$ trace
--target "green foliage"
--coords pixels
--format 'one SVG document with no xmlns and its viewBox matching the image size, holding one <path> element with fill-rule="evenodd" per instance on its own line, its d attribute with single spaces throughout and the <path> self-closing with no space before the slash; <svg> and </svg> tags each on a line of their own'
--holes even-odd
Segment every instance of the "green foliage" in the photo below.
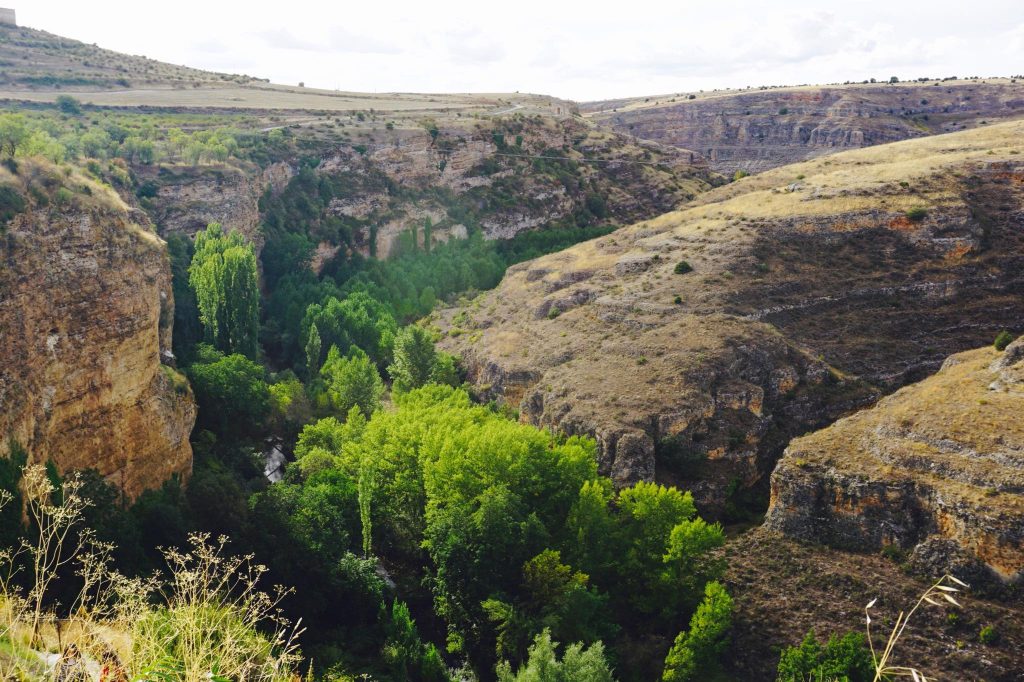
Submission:
<svg viewBox="0 0 1024 682">
<path fill-rule="evenodd" d="M 430 382 L 439 383 L 451 383 L 451 369 L 435 350 L 434 343 L 428 332 L 420 326 L 411 325 L 402 329 L 396 337 L 394 347 L 394 361 L 388 368 L 395 390 L 406 391 L 421 387 Z"/>
<path fill-rule="evenodd" d="M 799 646 L 789 647 L 782 652 L 778 667 L 777 682 L 802 682 L 806 680 L 834 680 L 838 682 L 872 682 L 875 678 L 875 665 L 862 633 L 848 633 L 840 638 L 832 634 L 824 648 L 817 640 L 813 631 L 809 631 Z"/>
<path fill-rule="evenodd" d="M 412 682 L 446 682 L 451 679 L 434 644 L 424 644 L 421 640 L 407 606 L 402 602 L 394 600 L 389 613 L 384 617 L 386 638 L 382 656 L 394 680 L 408 680 Z"/>
<path fill-rule="evenodd" d="M 27 203 L 24 196 L 12 185 L 2 184 L 0 187 L 0 225 L 8 223 L 18 214 L 25 210 Z"/>
<path fill-rule="evenodd" d="M 680 261 L 675 265 L 674 270 L 674 274 L 687 274 L 693 270 L 692 266 L 686 261 Z"/>
<path fill-rule="evenodd" d="M 978 638 L 981 643 L 985 645 L 993 645 L 999 642 L 1000 635 L 997 629 L 991 625 L 986 625 L 980 629 Z"/>
<path fill-rule="evenodd" d="M 397 327 L 395 320 L 387 306 L 365 292 L 357 292 L 340 299 L 331 296 L 322 304 L 313 304 L 308 307 L 302 321 L 304 346 L 308 344 L 314 325 L 321 340 L 322 347 L 336 347 L 343 353 L 348 353 L 353 346 L 358 347 L 379 366 L 385 366 L 391 358 Z"/>
<path fill-rule="evenodd" d="M 324 394 L 330 408 L 337 414 L 348 414 L 353 407 L 357 407 L 365 415 L 371 415 L 380 408 L 380 400 L 384 390 L 383 382 L 374 363 L 370 359 L 359 347 L 353 345 L 347 356 L 342 356 L 337 347 L 332 346 L 320 371 L 320 376 L 324 386 Z"/>
<path fill-rule="evenodd" d="M 202 345 L 199 350 L 196 361 L 186 370 L 194 389 L 199 410 L 199 423 L 218 432 L 236 434 L 257 434 L 263 431 L 264 421 L 270 410 L 270 390 L 265 380 L 263 367 L 240 354 L 225 355 L 209 346 Z"/>
<path fill-rule="evenodd" d="M 269 397 L 273 422 L 279 432 L 289 434 L 292 438 L 306 424 L 312 419 L 313 412 L 312 407 L 303 385 L 294 374 L 288 372 L 282 374 L 277 380 L 269 386 Z"/>
<path fill-rule="evenodd" d="M 176 233 L 170 233 L 167 238 L 167 247 L 171 263 L 172 287 L 174 302 L 174 319 L 172 333 L 172 348 L 179 361 L 186 363 L 191 361 L 195 345 L 201 341 L 203 332 L 195 293 L 189 283 L 189 267 L 191 263 L 193 250 L 192 243 L 186 236 Z"/>
<path fill-rule="evenodd" d="M 22 114 L 8 113 L 0 113 L 0 152 L 13 156 L 29 137 L 29 129 L 25 118 Z"/>
<path fill-rule="evenodd" d="M 740 169 L 734 172 L 733 179 L 735 182 L 745 177 L 749 176 L 749 173 L 744 170 Z"/>
<path fill-rule="evenodd" d="M 1015 340 L 1016 336 L 1005 330 L 1003 330 L 995 337 L 994 346 L 997 351 L 1001 351 L 1005 350 L 1007 346 Z"/>
<path fill-rule="evenodd" d="M 618 629 L 608 620 L 607 597 L 588 587 L 589 576 L 562 563 L 560 551 L 547 549 L 523 564 L 522 596 L 513 602 L 490 598 L 483 603 L 484 610 L 497 629 L 496 653 L 501 658 L 513 662 L 524 661 L 532 635 L 546 629 L 559 639 L 589 644 L 614 635 Z"/>
<path fill-rule="evenodd" d="M 908 219 L 915 222 L 922 221 L 928 214 L 928 210 L 923 207 L 915 207 L 908 210 L 905 214 Z"/>
<path fill-rule="evenodd" d="M 205 340 L 226 353 L 239 353 L 255 359 L 259 352 L 258 342 L 259 292 L 256 261 L 253 248 L 240 233 L 233 231 L 225 236 L 219 224 L 214 223 L 196 235 L 194 253 L 189 269 L 189 282 L 195 294 Z"/>
<path fill-rule="evenodd" d="M 605 658 L 603 643 L 597 642 L 586 648 L 577 643 L 568 646 L 560 660 L 557 655 L 557 643 L 553 642 L 549 631 L 545 630 L 538 634 L 529 650 L 529 657 L 527 663 L 514 673 L 507 662 L 500 663 L 496 671 L 498 682 L 613 682 L 612 670 Z"/>
<path fill-rule="evenodd" d="M 732 624 L 732 599 L 722 585 L 717 582 L 710 582 L 705 587 L 704 598 L 692 617 L 687 631 L 680 632 L 666 658 L 662 681 L 667 682 L 687 682 L 691 680 L 705 679 L 708 671 L 714 669 L 718 657 L 728 645 L 728 634 Z"/>
<path fill-rule="evenodd" d="M 310 325 L 305 346 L 305 350 L 307 374 L 310 377 L 315 376 L 321 366 L 322 341 L 317 327 L 315 322 Z"/>
</svg>

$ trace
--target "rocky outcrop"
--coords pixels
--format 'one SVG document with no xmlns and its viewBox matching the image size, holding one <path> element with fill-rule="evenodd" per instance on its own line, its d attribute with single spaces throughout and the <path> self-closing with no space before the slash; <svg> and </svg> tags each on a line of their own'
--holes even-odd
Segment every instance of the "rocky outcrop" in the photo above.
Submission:
<svg viewBox="0 0 1024 682">
<path fill-rule="evenodd" d="M 730 174 L 738 170 L 752 173 L 846 149 L 870 146 L 933 134 L 960 130 L 1024 114 L 1024 83 L 993 79 L 986 81 L 950 81 L 898 84 L 822 86 L 703 93 L 690 100 L 687 95 L 587 103 L 581 107 L 593 120 L 621 132 L 698 152 L 706 157 L 714 170 Z"/>
<path fill-rule="evenodd" d="M 192 237 L 211 223 L 219 223 L 226 229 L 238 230 L 259 250 L 263 243 L 263 235 L 259 228 L 260 219 L 259 200 L 266 190 L 280 191 L 295 173 L 287 163 L 277 162 L 262 170 L 247 163 L 240 167 L 227 165 L 193 166 L 178 165 L 140 166 L 135 169 L 142 196 L 141 202 L 155 223 L 161 236 L 177 233 Z"/>
<path fill-rule="evenodd" d="M 487 239 L 509 239 L 524 231 L 590 224 L 625 224 L 673 209 L 722 179 L 709 171 L 700 156 L 654 143 L 637 143 L 619 134 L 597 131 L 580 119 L 536 116 L 477 120 L 473 122 L 445 119 L 435 129 L 378 131 L 372 143 L 339 147 L 325 154 L 317 170 L 345 185 L 344 195 L 331 201 L 326 214 L 344 220 L 356 230 L 356 249 L 382 258 L 391 255 L 402 237 L 431 220 L 433 241 L 465 237 L 470 229 L 479 229 Z"/>
<path fill-rule="evenodd" d="M 112 192 L 78 175 L 68 176 L 54 168 L 23 161 L 16 177 L 3 170 L 2 182 L 25 198 L 25 208 L 0 230 L 0 408 L 0 454 L 8 452 L 14 442 L 23 447 L 34 461 L 53 461 L 60 470 L 95 468 L 130 499 L 175 475 L 187 477 L 193 462 L 189 438 L 196 412 L 187 380 L 160 360 L 170 361 L 170 326 L 173 315 L 169 264 L 164 243 L 153 233 L 142 211 L 130 211 Z"/>
<path fill-rule="evenodd" d="M 1024 123 L 1008 124 L 852 152 L 760 174 L 701 195 L 685 208 L 509 269 L 500 287 L 462 307 L 441 311 L 435 318 L 447 350 L 458 353 L 483 398 L 505 400 L 530 422 L 598 437 L 602 470 L 621 484 L 651 478 L 692 488 L 705 513 L 721 513 L 750 495 L 767 494 L 767 479 L 788 440 L 872 401 L 878 387 L 891 390 L 938 367 L 939 358 L 990 341 L 1000 329 L 1024 327 L 1020 221 L 1024 211 L 1024 177 L 1014 159 L 1024 148 Z"/>
<path fill-rule="evenodd" d="M 821 431 L 793 441 L 771 478 L 771 503 L 765 526 L 798 539 L 811 540 L 846 549 L 876 550 L 890 545 L 910 553 L 911 561 L 935 576 L 947 571 L 977 583 L 991 576 L 1013 582 L 1024 576 L 1024 418 L 1024 343 L 1021 339 L 1001 353 L 989 347 L 952 356 L 936 375 L 896 392 L 871 409 L 852 415 Z"/>
</svg>

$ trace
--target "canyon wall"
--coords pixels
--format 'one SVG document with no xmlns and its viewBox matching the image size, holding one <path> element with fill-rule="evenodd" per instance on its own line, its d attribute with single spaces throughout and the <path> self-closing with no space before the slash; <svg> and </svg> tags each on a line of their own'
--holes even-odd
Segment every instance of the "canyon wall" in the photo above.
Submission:
<svg viewBox="0 0 1024 682">
<path fill-rule="evenodd" d="M 1024 328 L 1024 233 L 1024 170 L 1015 159 L 1024 149 L 1024 123 L 1017 122 L 845 153 L 763 173 L 700 195 L 684 208 L 509 269 L 500 286 L 465 305 L 437 312 L 433 322 L 444 336 L 442 347 L 460 355 L 481 397 L 507 401 L 527 421 L 598 438 L 602 470 L 622 486 L 643 478 L 692 488 L 705 513 L 719 514 L 741 501 L 745 491 L 767 497 L 767 479 L 788 439 L 816 428 L 934 370 L 950 354 L 990 342 L 1000 330 Z"/>
<path fill-rule="evenodd" d="M 0 453 L 6 454 L 15 443 L 27 451 L 31 461 L 53 461 L 60 470 L 94 468 L 129 498 L 160 485 L 172 475 L 189 476 L 193 454 L 188 440 L 196 412 L 188 382 L 169 365 L 173 308 L 168 257 L 163 243 L 153 232 L 144 213 L 128 209 L 114 193 L 85 178 L 39 162 L 23 160 L 16 174 L 0 171 L 6 199 L 21 209 L 0 228 L 0 409 Z"/>
<path fill-rule="evenodd" d="M 979 587 L 992 580 L 1016 581 L 1024 574 L 1024 400 L 1024 343 L 1021 339 L 1001 353 L 990 347 L 951 356 L 936 375 L 896 392 L 875 406 L 791 443 L 771 478 L 771 503 L 765 526 L 794 538 L 828 544 L 838 548 L 876 551 L 888 545 L 908 553 L 911 561 L 930 576 L 951 572 Z"/>
<path fill-rule="evenodd" d="M 835 152 L 985 125 L 1000 120 L 1024 115 L 1024 83 L 994 78 L 987 81 L 933 81 L 917 83 L 817 86 L 704 93 L 695 96 L 681 95 L 587 103 L 581 107 L 592 120 L 626 134 L 692 150 L 705 156 L 713 169 L 730 175 L 736 171 L 753 173 Z"/>
</svg>

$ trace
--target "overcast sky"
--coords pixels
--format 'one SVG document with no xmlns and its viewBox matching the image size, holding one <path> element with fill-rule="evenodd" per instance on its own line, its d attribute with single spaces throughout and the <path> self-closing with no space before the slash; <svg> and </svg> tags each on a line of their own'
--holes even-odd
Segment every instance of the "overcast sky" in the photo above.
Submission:
<svg viewBox="0 0 1024 682">
<path fill-rule="evenodd" d="M 547 0 L 414 0 L 239 2 L 180 0 L 158 3 L 135 0 L 5 0 L 17 9 L 19 23 L 116 50 L 206 69 L 244 73 L 284 83 L 357 91 L 467 92 L 533 92 L 583 100 L 751 85 L 817 83 L 874 78 L 960 75 L 1009 75 L 1024 72 L 1024 0 L 775 0 L 662 0 L 631 0 L 612 3 Z"/>
</svg>

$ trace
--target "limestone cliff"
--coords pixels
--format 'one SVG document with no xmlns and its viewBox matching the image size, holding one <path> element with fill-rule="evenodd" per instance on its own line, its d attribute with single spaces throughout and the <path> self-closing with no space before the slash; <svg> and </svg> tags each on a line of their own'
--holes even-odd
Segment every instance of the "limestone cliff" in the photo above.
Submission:
<svg viewBox="0 0 1024 682">
<path fill-rule="evenodd" d="M 1001 352 L 986 348 L 952 356 L 937 374 L 885 398 L 873 408 L 853 415 L 823 430 L 792 442 L 771 478 L 772 501 L 765 525 L 795 538 L 826 543 L 840 548 L 876 550 L 889 544 L 912 553 L 912 561 L 936 575 L 946 571 L 977 581 L 988 573 L 1010 582 L 1024 575 L 1024 357 L 1024 339 Z"/>
<path fill-rule="evenodd" d="M 961 130 L 1024 114 L 1024 83 L 991 78 L 983 82 L 972 80 L 890 84 L 862 84 L 731 91 L 683 95 L 587 103 L 581 107 L 593 120 L 621 132 L 698 152 L 705 156 L 714 170 L 731 174 L 739 169 L 752 173 L 846 149 L 870 146 L 933 134 Z"/>
<path fill-rule="evenodd" d="M 190 474 L 192 454 L 188 439 L 196 414 L 188 382 L 160 360 L 170 357 L 170 322 L 173 317 L 169 264 L 163 242 L 150 230 L 144 214 L 131 211 L 110 191 L 79 175 L 31 161 L 20 161 L 17 175 L 0 170 L 5 198 L 19 210 L 0 231 L 0 453 L 7 453 L 13 440 L 26 449 L 34 462 L 52 460 L 60 470 L 94 468 L 131 498 L 173 476 Z"/>
<path fill-rule="evenodd" d="M 374 141 L 361 145 L 342 145 L 323 152 L 317 172 L 343 187 L 327 208 L 322 220 L 339 219 L 354 232 L 353 248 L 385 258 L 392 253 L 401 235 L 430 218 L 434 240 L 464 237 L 470 229 L 479 229 L 487 239 L 509 239 L 524 231 L 587 224 L 624 224 L 670 210 L 720 181 L 697 155 L 653 143 L 636 143 L 622 135 L 597 130 L 577 118 L 534 116 L 467 121 L 451 118 L 436 122 L 436 129 L 375 131 Z"/>
<path fill-rule="evenodd" d="M 471 380 L 486 397 L 506 400 L 529 421 L 598 437 L 602 470 L 622 483 L 650 477 L 692 488 L 706 511 L 720 511 L 746 488 L 766 490 L 767 478 L 786 441 L 872 399 L 874 385 L 888 390 L 937 368 L 943 356 L 989 342 L 1001 328 L 1024 327 L 1020 216 L 1024 214 L 1024 174 L 1015 159 L 1024 149 L 1024 123 L 1017 122 L 850 152 L 767 172 L 702 194 L 682 209 L 510 269 L 500 286 L 463 307 L 441 311 L 436 318 L 445 348 L 462 356 Z"/>
<path fill-rule="evenodd" d="M 179 233 L 192 237 L 211 223 L 220 223 L 227 229 L 239 230 L 259 250 L 264 242 L 260 228 L 259 200 L 267 189 L 279 190 L 285 186 L 294 173 L 291 166 L 284 162 L 279 162 L 262 169 L 253 164 L 188 166 L 184 165 L 135 166 L 135 171 L 142 196 L 141 203 L 150 215 L 160 235 Z"/>
</svg>

